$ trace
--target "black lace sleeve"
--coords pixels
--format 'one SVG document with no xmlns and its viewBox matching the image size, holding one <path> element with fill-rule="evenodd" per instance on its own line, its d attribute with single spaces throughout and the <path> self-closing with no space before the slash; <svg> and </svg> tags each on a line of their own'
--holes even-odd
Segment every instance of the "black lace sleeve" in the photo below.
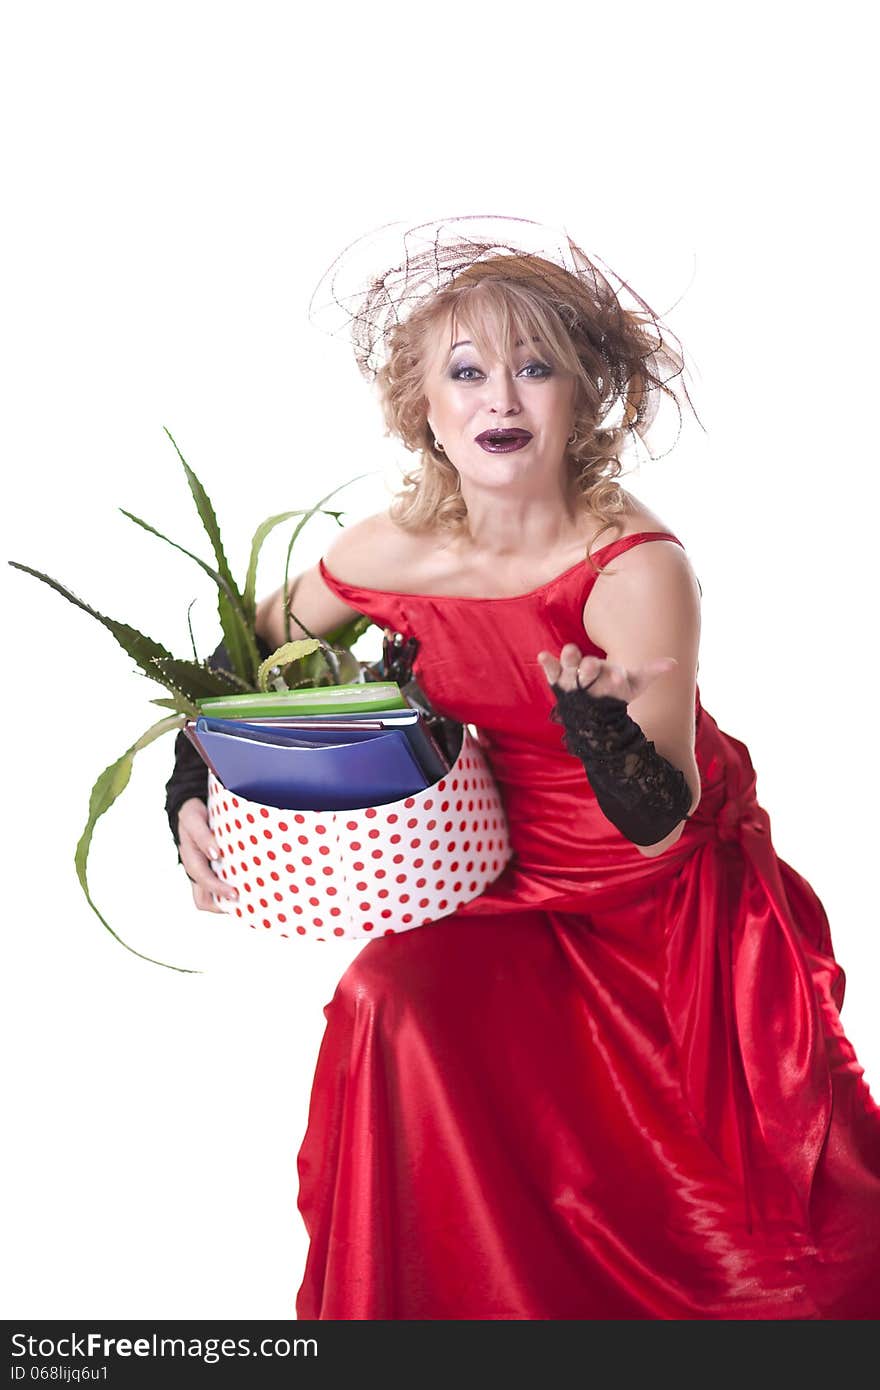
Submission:
<svg viewBox="0 0 880 1390">
<path fill-rule="evenodd" d="M 175 740 L 175 762 L 172 774 L 166 785 L 165 809 L 174 842 L 179 847 L 178 819 L 180 810 L 186 799 L 197 798 L 207 803 L 208 770 L 200 755 L 182 730 Z M 225 644 L 221 643 L 208 659 L 210 666 L 231 672 L 233 665 Z M 257 635 L 256 641 L 261 660 L 265 660 L 271 653 L 269 646 Z"/>
<path fill-rule="evenodd" d="M 569 751 L 581 760 L 604 815 L 634 844 L 649 845 L 658 843 L 689 814 L 692 794 L 684 774 L 666 760 L 629 715 L 625 701 L 609 696 L 591 696 L 586 687 L 565 691 L 557 684 L 551 686 L 558 701 L 549 718 L 565 727 L 564 742 Z"/>
</svg>

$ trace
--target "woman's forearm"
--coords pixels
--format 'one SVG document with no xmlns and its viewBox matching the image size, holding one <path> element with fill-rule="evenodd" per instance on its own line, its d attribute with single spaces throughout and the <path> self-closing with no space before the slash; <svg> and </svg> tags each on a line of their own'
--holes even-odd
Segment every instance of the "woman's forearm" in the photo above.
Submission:
<svg viewBox="0 0 880 1390">
<path fill-rule="evenodd" d="M 558 703 L 551 717 L 564 726 L 566 748 L 581 760 L 601 810 L 629 841 L 641 846 L 653 845 L 662 840 L 690 813 L 693 795 L 684 774 L 661 755 L 628 713 L 625 701 L 611 696 L 591 696 L 586 689 L 563 690 L 558 684 L 551 685 Z"/>
</svg>

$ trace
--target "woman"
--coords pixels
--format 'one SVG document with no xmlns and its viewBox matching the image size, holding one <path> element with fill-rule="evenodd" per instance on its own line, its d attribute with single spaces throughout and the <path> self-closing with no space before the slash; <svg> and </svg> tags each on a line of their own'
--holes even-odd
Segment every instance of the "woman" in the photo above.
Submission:
<svg viewBox="0 0 880 1390">
<path fill-rule="evenodd" d="M 515 856 L 499 879 L 466 909 L 423 928 L 370 941 L 346 970 L 329 1005 L 298 1169 L 310 1250 L 296 1309 L 300 1319 L 865 1319 L 880 1316 L 880 1115 L 838 1018 L 844 986 L 822 905 L 806 880 L 776 856 L 746 746 L 717 728 L 698 693 L 699 587 L 680 539 L 616 482 L 624 428 L 644 426 L 673 352 L 650 339 L 645 315 L 624 309 L 602 279 L 530 254 L 475 259 L 384 334 L 388 359 L 376 374 L 389 427 L 422 461 L 391 508 L 347 529 L 296 586 L 292 609 L 305 628 L 324 634 L 357 612 L 420 640 L 415 675 L 438 711 L 476 727 L 504 799 Z M 180 851 L 198 906 L 210 909 L 212 841 L 199 789 L 179 806 Z M 282 592 L 263 601 L 257 621 L 268 651 L 284 639 Z M 618 429 L 607 423 L 615 402 L 624 413 Z"/>
</svg>

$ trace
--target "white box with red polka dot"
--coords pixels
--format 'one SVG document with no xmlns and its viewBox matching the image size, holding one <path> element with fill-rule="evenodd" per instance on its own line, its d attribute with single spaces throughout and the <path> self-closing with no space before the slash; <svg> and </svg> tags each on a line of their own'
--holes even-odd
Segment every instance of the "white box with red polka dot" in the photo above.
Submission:
<svg viewBox="0 0 880 1390">
<path fill-rule="evenodd" d="M 402 800 L 356 810 L 327 811 L 285 810 L 259 804 L 229 791 L 210 773 L 208 781 L 208 817 L 221 857 L 214 865 L 215 873 L 238 888 L 239 900 L 233 905 L 214 895 L 214 902 L 257 931 L 268 930 L 283 937 L 314 939 L 355 938 L 364 940 L 425 925 L 463 908 L 499 876 L 512 856 L 504 807 L 491 770 L 468 726 L 463 726 L 461 749 L 451 769 L 437 783 Z"/>
</svg>

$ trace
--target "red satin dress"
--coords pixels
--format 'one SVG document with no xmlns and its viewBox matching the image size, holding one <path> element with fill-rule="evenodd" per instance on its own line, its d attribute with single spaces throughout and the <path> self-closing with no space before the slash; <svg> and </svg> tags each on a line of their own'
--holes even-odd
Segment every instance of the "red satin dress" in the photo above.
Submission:
<svg viewBox="0 0 880 1390">
<path fill-rule="evenodd" d="M 475 727 L 505 801 L 514 856 L 497 882 L 464 909 L 433 924 L 370 941 L 347 967 L 328 1006 L 298 1167 L 299 1206 L 311 1243 L 295 1309 L 300 1319 L 872 1319 L 880 1317 L 880 1114 L 840 1020 L 845 977 L 833 954 L 827 915 L 808 881 L 776 855 L 748 750 L 696 703 L 696 752 L 703 798 L 676 845 L 649 860 L 606 819 L 551 713 L 555 701 L 536 654 L 571 643 L 604 658 L 585 636 L 581 614 L 594 576 L 585 561 L 521 597 L 486 599 L 377 591 L 337 581 L 321 560 L 323 580 L 351 607 L 421 643 L 414 673 L 438 711 Z M 677 537 L 650 531 L 626 537 L 595 552 L 602 565 L 637 543 Z"/>
</svg>

